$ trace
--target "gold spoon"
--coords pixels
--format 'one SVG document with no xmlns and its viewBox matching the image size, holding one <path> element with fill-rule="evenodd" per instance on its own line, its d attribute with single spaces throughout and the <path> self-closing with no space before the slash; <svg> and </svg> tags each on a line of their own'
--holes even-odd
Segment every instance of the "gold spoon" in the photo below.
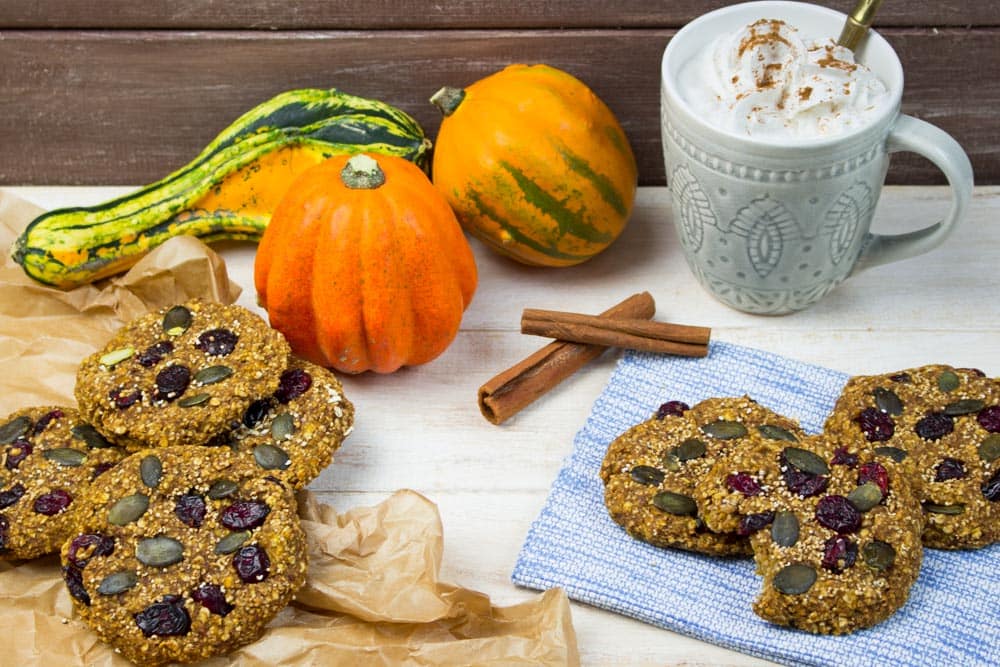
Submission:
<svg viewBox="0 0 1000 667">
<path fill-rule="evenodd" d="M 848 17 L 837 43 L 852 51 L 856 48 L 871 26 L 876 12 L 883 0 L 859 0 Z"/>
</svg>

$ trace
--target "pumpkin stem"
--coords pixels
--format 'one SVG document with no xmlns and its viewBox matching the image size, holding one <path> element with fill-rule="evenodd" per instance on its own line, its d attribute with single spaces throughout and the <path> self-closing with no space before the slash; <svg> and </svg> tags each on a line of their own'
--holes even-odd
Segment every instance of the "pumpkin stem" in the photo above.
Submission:
<svg viewBox="0 0 1000 667">
<path fill-rule="evenodd" d="M 352 189 L 375 189 L 385 183 L 385 175 L 375 159 L 365 154 L 359 154 L 350 158 L 340 172 L 341 179 L 345 186 Z"/>
<path fill-rule="evenodd" d="M 445 117 L 450 116 L 458 107 L 464 99 L 465 95 L 464 89 L 449 87 L 443 87 L 433 95 L 431 97 L 429 101 L 437 107 Z"/>
</svg>

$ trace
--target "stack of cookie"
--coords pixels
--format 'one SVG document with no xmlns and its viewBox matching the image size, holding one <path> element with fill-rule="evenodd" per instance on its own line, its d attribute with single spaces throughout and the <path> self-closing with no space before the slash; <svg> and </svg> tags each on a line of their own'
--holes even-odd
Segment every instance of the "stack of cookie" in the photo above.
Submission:
<svg viewBox="0 0 1000 667">
<path fill-rule="evenodd" d="M 846 385 L 820 435 L 807 436 L 793 420 L 774 413 L 748 398 L 709 398 L 691 407 L 677 400 L 663 404 L 653 417 L 623 433 L 610 445 L 601 470 L 608 513 L 632 536 L 655 545 L 714 555 L 753 555 L 764 585 L 753 611 L 771 622 L 817 633 L 842 634 L 879 623 L 902 606 L 919 574 L 923 547 L 954 549 L 976 548 L 1000 541 L 1000 380 L 990 379 L 977 370 L 935 365 L 883 375 L 854 377 Z"/>
<path fill-rule="evenodd" d="M 293 356 L 285 339 L 255 314 L 241 307 L 196 300 L 142 316 L 119 330 L 104 348 L 81 363 L 75 389 L 78 408 L 44 407 L 18 411 L 0 422 L 0 445 L 4 446 L 0 493 L 0 559 L 25 559 L 61 550 L 63 576 L 78 614 L 98 635 L 131 661 L 145 665 L 192 661 L 223 653 L 259 638 L 267 624 L 304 583 L 306 567 L 305 536 L 299 522 L 294 495 L 325 468 L 353 425 L 353 408 L 333 373 Z"/>
</svg>

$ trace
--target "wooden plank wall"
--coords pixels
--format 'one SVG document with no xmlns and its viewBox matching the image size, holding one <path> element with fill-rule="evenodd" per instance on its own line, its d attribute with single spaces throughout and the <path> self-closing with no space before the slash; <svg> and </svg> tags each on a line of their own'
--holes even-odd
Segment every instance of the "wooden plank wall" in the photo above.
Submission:
<svg viewBox="0 0 1000 667">
<path fill-rule="evenodd" d="M 440 120 L 426 99 L 442 85 L 465 85 L 512 62 L 543 62 L 569 71 L 585 81 L 617 113 L 636 151 L 642 185 L 664 184 L 658 122 L 659 64 L 663 48 L 677 28 L 705 11 L 732 3 L 709 0 L 439 0 L 4 0 L 0 5 L 0 184 L 136 184 L 154 180 L 187 162 L 223 127 L 248 108 L 278 92 L 297 87 L 333 87 L 390 102 L 413 114 L 433 138 Z M 958 139 L 972 157 L 978 183 L 1000 183 L 1000 25 L 993 0 L 887 0 L 879 13 L 878 27 L 899 52 L 907 74 L 903 111 L 939 125 Z M 932 184 L 943 182 L 935 169 L 921 158 L 903 155 L 894 160 L 891 183 Z M 822 4 L 847 12 L 855 0 L 820 0 Z"/>
</svg>

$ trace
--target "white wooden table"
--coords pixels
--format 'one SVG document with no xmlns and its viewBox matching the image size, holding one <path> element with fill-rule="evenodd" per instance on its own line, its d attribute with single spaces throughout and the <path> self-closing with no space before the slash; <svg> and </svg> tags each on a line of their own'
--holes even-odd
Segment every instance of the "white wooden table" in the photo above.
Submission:
<svg viewBox="0 0 1000 667">
<path fill-rule="evenodd" d="M 927 255 L 856 275 L 809 311 L 773 318 L 741 314 L 718 303 L 698 286 L 683 260 L 672 225 L 667 188 L 641 188 L 633 220 L 619 240 L 606 252 L 582 266 L 560 269 L 527 268 L 502 258 L 473 241 L 480 273 L 478 289 L 454 344 L 434 362 L 386 376 L 343 377 L 346 392 L 357 408 L 357 425 L 332 464 L 311 487 L 338 510 L 377 503 L 396 489 L 411 487 L 438 504 L 445 529 L 444 579 L 490 594 L 497 604 L 513 604 L 535 594 L 510 584 L 510 575 L 527 529 L 541 508 L 560 465 L 614 366 L 618 354 L 610 351 L 500 427 L 488 423 L 477 410 L 476 391 L 483 382 L 547 342 L 518 333 L 521 309 L 535 307 L 597 313 L 635 292 L 648 290 L 657 302 L 657 319 L 712 327 L 715 339 L 756 347 L 851 373 L 873 373 L 935 362 L 978 367 L 995 377 L 1000 371 L 1000 187 L 978 188 L 969 217 L 941 247 Z M 757 660 L 574 602 L 573 615 L 583 665 L 764 664 Z M 878 231 L 906 231 L 942 217 L 949 204 L 946 188 L 890 187 L 884 192 L 876 218 Z M 7 189 L 46 208 L 96 203 L 130 189 L 32 187 Z M 239 303 L 256 310 L 252 284 L 253 246 L 233 244 L 220 247 L 233 279 L 246 287 Z"/>
</svg>

